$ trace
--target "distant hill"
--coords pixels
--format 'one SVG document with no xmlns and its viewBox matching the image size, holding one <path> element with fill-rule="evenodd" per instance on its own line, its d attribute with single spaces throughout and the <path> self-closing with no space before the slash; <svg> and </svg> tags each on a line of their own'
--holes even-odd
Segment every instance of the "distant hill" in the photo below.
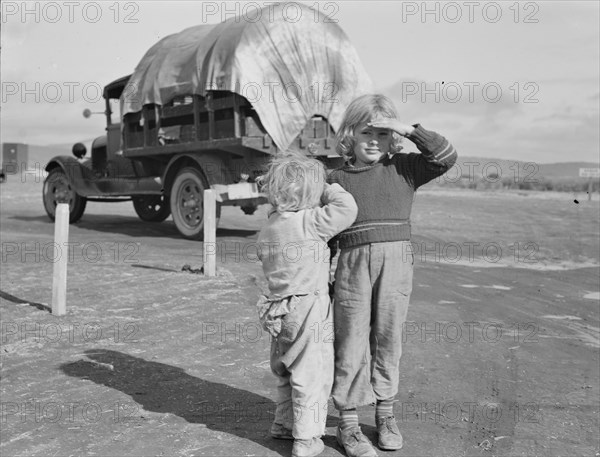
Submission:
<svg viewBox="0 0 600 457">
<path fill-rule="evenodd" d="M 454 171 L 450 171 L 448 175 L 450 179 L 459 175 L 464 179 L 473 178 L 478 179 L 484 177 L 488 177 L 495 173 L 503 178 L 507 177 L 513 179 L 517 176 L 519 181 L 526 178 L 539 180 L 543 178 L 556 179 L 579 178 L 579 168 L 599 168 L 600 164 L 592 162 L 572 162 L 541 164 L 532 162 L 476 157 L 468 157 L 459 156 L 457 164 Z M 38 163 L 43 167 L 51 158 L 57 155 L 71 155 L 73 143 L 66 144 L 43 145 L 29 145 L 28 160 L 30 166 Z M 92 139 L 82 141 L 86 146 L 89 158 Z"/>
<path fill-rule="evenodd" d="M 579 177 L 579 168 L 600 168 L 600 164 L 591 162 L 567 162 L 564 163 L 540 164 L 540 175 L 544 177 L 550 178 Z"/>
</svg>

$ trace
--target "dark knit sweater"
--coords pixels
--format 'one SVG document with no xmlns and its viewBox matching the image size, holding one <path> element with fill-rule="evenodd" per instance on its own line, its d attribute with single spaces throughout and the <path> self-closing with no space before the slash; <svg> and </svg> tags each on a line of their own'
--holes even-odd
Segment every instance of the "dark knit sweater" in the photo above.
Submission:
<svg viewBox="0 0 600 457">
<path fill-rule="evenodd" d="M 408 137 L 422 153 L 400 153 L 384 157 L 372 165 L 357 167 L 348 164 L 331 172 L 328 179 L 329 183 L 338 183 L 355 197 L 358 208 L 358 214 L 354 224 L 337 237 L 340 248 L 347 248 L 369 243 L 410 240 L 410 217 L 414 195 L 417 188 L 443 174 L 453 166 L 457 157 L 456 149 L 442 136 L 434 132 L 426 130 L 417 123 L 414 130 Z"/>
</svg>

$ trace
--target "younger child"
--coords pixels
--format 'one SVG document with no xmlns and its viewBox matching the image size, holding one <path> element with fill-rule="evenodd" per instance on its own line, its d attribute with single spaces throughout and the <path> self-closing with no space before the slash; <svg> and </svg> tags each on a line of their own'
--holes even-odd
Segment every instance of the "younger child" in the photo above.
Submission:
<svg viewBox="0 0 600 457">
<path fill-rule="evenodd" d="M 386 450 L 401 449 L 403 442 L 393 414 L 393 401 L 398 391 L 400 358 L 402 351 L 402 327 L 405 322 L 411 292 L 414 260 L 410 242 L 410 215 L 415 192 L 418 187 L 445 173 L 455 163 L 457 155 L 454 148 L 445 138 L 418 125 L 411 126 L 398 121 L 392 101 L 381 95 L 365 95 L 353 101 L 348 107 L 338 133 L 337 151 L 346 158 L 346 165 L 330 173 L 329 182 L 338 183 L 355 197 L 358 207 L 358 215 L 353 225 L 338 236 L 340 252 L 335 279 L 335 373 L 332 397 L 341 415 L 336 438 L 349 457 L 366 457 L 378 455 L 358 426 L 357 406 L 376 403 L 376 418 L 379 448 Z M 402 137 L 409 138 L 422 153 L 400 153 Z"/>
<path fill-rule="evenodd" d="M 260 257 L 269 288 L 268 295 L 262 296 L 257 305 L 263 327 L 271 333 L 271 368 L 278 381 L 275 417 L 270 434 L 277 439 L 294 439 L 292 457 L 316 456 L 323 451 L 324 445 L 320 437 L 324 434 L 328 400 L 333 380 L 333 333 L 332 312 L 328 288 L 330 252 L 327 243 L 332 237 L 351 225 L 357 214 L 356 204 L 352 196 L 337 184 L 326 184 L 326 174 L 321 162 L 306 157 L 290 154 L 284 154 L 273 159 L 268 171 L 261 179 L 262 189 L 273 207 L 266 224 L 259 234 Z"/>
</svg>

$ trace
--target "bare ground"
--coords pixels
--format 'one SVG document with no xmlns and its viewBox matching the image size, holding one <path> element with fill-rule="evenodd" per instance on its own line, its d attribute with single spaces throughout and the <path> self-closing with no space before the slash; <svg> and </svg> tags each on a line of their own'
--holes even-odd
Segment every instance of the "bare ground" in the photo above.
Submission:
<svg viewBox="0 0 600 457">
<path fill-rule="evenodd" d="M 53 259 L 53 225 L 46 217 L 41 202 L 41 182 L 11 176 L 0 188 L 2 259 L 1 295 L 1 455 L 6 456 L 128 455 L 135 456 L 288 456 L 292 443 L 273 440 L 266 434 L 272 418 L 274 382 L 268 364 L 269 337 L 258 326 L 254 305 L 264 281 L 252 247 L 266 211 L 262 208 L 250 218 L 236 208 L 225 208 L 217 236 L 219 274 L 215 279 L 181 271 L 182 266 L 202 267 L 202 243 L 180 239 L 170 219 L 160 225 L 140 222 L 129 203 L 107 204 L 90 203 L 82 220 L 70 228 L 67 316 L 50 315 Z M 394 410 L 405 438 L 404 450 L 379 454 L 394 456 L 550 456 L 599 455 L 599 410 L 600 245 L 598 201 L 574 203 L 573 195 L 499 194 L 439 190 L 420 192 L 414 206 L 415 282 L 405 334 L 405 351 L 401 363 L 400 394 Z M 324 456 L 344 455 L 335 441 L 335 411 L 330 407 Z M 375 439 L 373 408 L 367 406 L 359 413 L 367 437 Z"/>
</svg>

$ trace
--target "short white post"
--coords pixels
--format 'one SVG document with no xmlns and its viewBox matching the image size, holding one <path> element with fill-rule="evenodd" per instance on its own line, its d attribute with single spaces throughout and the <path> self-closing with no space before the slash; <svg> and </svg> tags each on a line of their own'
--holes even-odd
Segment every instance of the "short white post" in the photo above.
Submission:
<svg viewBox="0 0 600 457">
<path fill-rule="evenodd" d="M 53 272 L 52 301 L 51 312 L 58 316 L 66 315 L 66 300 L 67 276 L 68 252 L 64 252 L 68 247 L 69 215 L 69 203 L 58 203 L 56 207 L 54 242 L 58 250 L 58 257 L 54 263 Z"/>
<path fill-rule="evenodd" d="M 206 189 L 204 192 L 204 201 L 203 205 L 204 209 L 204 237 L 203 252 L 204 274 L 207 276 L 212 277 L 216 276 L 216 195 L 214 190 L 210 189 Z"/>
</svg>

